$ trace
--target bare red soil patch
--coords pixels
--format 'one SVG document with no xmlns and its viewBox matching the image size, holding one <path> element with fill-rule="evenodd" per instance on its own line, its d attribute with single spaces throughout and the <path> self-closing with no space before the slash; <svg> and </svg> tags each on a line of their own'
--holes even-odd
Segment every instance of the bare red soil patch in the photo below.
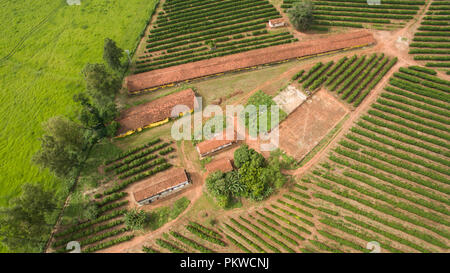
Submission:
<svg viewBox="0 0 450 273">
<path fill-rule="evenodd" d="M 167 68 L 155 70 L 126 77 L 126 84 L 129 92 L 132 93 L 151 88 L 202 77 L 250 67 L 273 63 L 286 60 L 329 52 L 358 46 L 362 46 L 372 44 L 376 42 L 371 33 L 367 31 L 358 31 L 335 35 L 315 40 L 282 45 L 259 49 L 227 56 L 214 58 Z"/>
<path fill-rule="evenodd" d="M 289 115 L 287 119 L 280 124 L 280 148 L 292 156 L 299 160 L 301 159 L 318 144 L 321 139 L 343 118 L 348 111 L 339 101 L 322 89 L 306 101 Z"/>
</svg>

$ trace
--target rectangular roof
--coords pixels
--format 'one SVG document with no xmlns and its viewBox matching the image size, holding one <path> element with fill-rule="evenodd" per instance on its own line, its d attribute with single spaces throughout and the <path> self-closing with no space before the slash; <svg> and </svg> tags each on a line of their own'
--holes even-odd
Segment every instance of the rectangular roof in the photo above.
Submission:
<svg viewBox="0 0 450 273">
<path fill-rule="evenodd" d="M 173 169 L 165 173 L 165 177 L 161 180 L 155 183 L 149 182 L 146 183 L 152 184 L 144 188 L 133 193 L 135 200 L 139 202 L 158 194 L 163 192 L 168 189 L 176 186 L 188 180 L 187 174 L 184 169 Z"/>
<path fill-rule="evenodd" d="M 197 149 L 200 154 L 201 155 L 209 153 L 219 148 L 220 147 L 236 142 L 236 134 L 234 131 L 234 135 L 233 139 L 227 139 L 226 136 L 226 131 L 223 132 L 223 133 L 215 137 L 208 140 L 205 140 L 196 145 Z"/>
<path fill-rule="evenodd" d="M 212 173 L 218 171 L 225 173 L 233 170 L 233 167 L 231 162 L 230 159 L 226 158 L 222 158 L 211 162 L 205 165 L 205 167 L 208 172 L 208 173 Z"/>
<path fill-rule="evenodd" d="M 164 85 L 199 78 L 205 76 L 223 73 L 229 71 L 266 64 L 273 63 L 290 59 L 318 54 L 352 47 L 353 46 L 361 46 L 371 44 L 376 42 L 373 36 L 370 32 L 363 30 L 340 34 L 333 35 L 323 38 L 273 46 L 225 56 L 208 59 L 150 71 L 133 75 L 127 76 L 126 81 L 127 88 L 130 93 Z"/>
<path fill-rule="evenodd" d="M 197 107 L 195 99 L 195 92 L 191 89 L 187 89 L 152 101 L 129 109 L 124 111 L 119 118 L 118 121 L 121 125 L 117 134 L 122 134 L 131 130 L 135 130 L 156 122 L 164 120 L 170 117 L 172 109 L 177 105 L 186 105 L 191 110 Z"/>
</svg>

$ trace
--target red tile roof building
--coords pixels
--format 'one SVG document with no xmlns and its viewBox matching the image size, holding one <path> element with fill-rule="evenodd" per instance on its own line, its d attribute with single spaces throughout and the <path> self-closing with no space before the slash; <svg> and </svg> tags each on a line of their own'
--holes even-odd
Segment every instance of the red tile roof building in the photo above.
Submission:
<svg viewBox="0 0 450 273">
<path fill-rule="evenodd" d="M 234 137 L 231 139 L 227 139 L 226 136 L 226 132 L 225 130 L 222 134 L 211 139 L 203 141 L 196 145 L 196 148 L 201 157 L 204 157 L 209 155 L 226 148 L 236 143 L 236 133 L 234 133 Z"/>
<path fill-rule="evenodd" d="M 174 169 L 164 174 L 165 178 L 156 182 L 148 181 L 146 187 L 137 191 L 133 193 L 135 201 L 140 205 L 146 205 L 175 192 L 188 185 L 190 181 L 188 175 L 184 169 Z"/>
<path fill-rule="evenodd" d="M 376 42 L 371 32 L 365 31 L 355 31 L 347 33 L 334 35 L 309 41 L 305 41 L 262 48 L 225 56 L 208 59 L 150 71 L 138 74 L 127 76 L 125 80 L 129 92 L 133 93 L 148 89 L 165 85 L 222 73 L 256 66 L 278 62 L 300 57 L 311 56 L 317 54 L 359 46 L 369 45 Z"/>
<path fill-rule="evenodd" d="M 208 173 L 212 173 L 218 171 L 220 171 L 224 173 L 229 172 L 233 170 L 233 167 L 231 162 L 230 159 L 226 158 L 221 158 L 223 159 L 216 160 L 209 163 L 205 165 L 205 167 Z"/>
<path fill-rule="evenodd" d="M 151 124 L 157 123 L 169 118 L 176 117 L 177 115 L 172 116 L 172 109 L 177 105 L 186 105 L 191 110 L 197 107 L 197 103 L 195 99 L 195 92 L 191 89 L 187 89 L 152 101 L 127 110 L 122 113 L 118 120 L 121 125 L 118 132 L 119 135 L 127 132 L 131 130 L 136 130 L 140 128 L 143 128 Z"/>
</svg>

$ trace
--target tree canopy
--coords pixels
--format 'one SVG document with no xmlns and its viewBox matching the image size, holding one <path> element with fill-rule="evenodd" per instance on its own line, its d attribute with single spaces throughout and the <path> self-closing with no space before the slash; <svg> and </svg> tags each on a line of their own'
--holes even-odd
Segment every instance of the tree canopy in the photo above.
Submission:
<svg viewBox="0 0 450 273">
<path fill-rule="evenodd" d="M 129 229 L 136 230 L 143 230 L 148 222 L 149 221 L 149 217 L 147 213 L 146 212 L 142 210 L 133 209 L 125 213 L 125 224 Z"/>
<path fill-rule="evenodd" d="M 287 11 L 289 19 L 294 28 L 300 31 L 305 31 L 309 29 L 313 22 L 313 12 L 314 6 L 311 0 L 301 0 L 303 1 L 295 2 L 291 8 Z"/>
<path fill-rule="evenodd" d="M 124 55 L 124 51 L 116 45 L 116 42 L 109 38 L 106 38 L 104 42 L 104 49 L 103 58 L 110 68 L 117 71 L 121 68 L 121 59 Z"/>
<path fill-rule="evenodd" d="M 2 237 L 2 241 L 12 252 L 37 252 L 42 250 L 44 246 L 51 228 L 52 216 L 56 208 L 57 201 L 53 192 L 44 190 L 41 184 L 35 184 L 27 183 L 22 185 L 22 194 L 11 200 L 7 208 L 2 209 L 2 216 L 0 219 L 0 229 Z"/>
<path fill-rule="evenodd" d="M 210 174 L 206 180 L 206 186 L 209 193 L 214 196 L 218 205 L 225 208 L 229 205 L 232 199 L 238 197 L 245 197 L 257 201 L 267 198 L 276 188 L 280 188 L 285 182 L 286 178 L 281 172 L 280 163 L 278 158 L 269 158 L 270 165 L 262 155 L 253 149 L 250 149 L 245 143 L 239 148 L 234 151 L 234 164 L 238 169 L 224 174 L 220 171 Z"/>
<path fill-rule="evenodd" d="M 80 126 L 76 123 L 71 121 L 66 118 L 59 116 L 49 119 L 43 126 L 45 133 L 41 139 L 41 148 L 33 157 L 33 161 L 42 167 L 50 169 L 53 172 L 59 177 L 69 177 L 84 159 L 87 145 L 85 134 L 85 129 Z"/>
</svg>

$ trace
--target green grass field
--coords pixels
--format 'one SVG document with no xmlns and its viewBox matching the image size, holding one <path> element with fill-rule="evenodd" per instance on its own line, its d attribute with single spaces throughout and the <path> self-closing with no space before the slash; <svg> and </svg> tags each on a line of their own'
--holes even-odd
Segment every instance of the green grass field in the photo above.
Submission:
<svg viewBox="0 0 450 273">
<path fill-rule="evenodd" d="M 41 144 L 38 139 L 42 133 L 41 124 L 52 116 L 65 114 L 71 117 L 75 116 L 76 107 L 72 101 L 73 94 L 84 90 L 83 78 L 80 72 L 86 63 L 102 62 L 103 41 L 106 37 L 113 38 L 122 49 L 134 50 L 141 34 L 155 6 L 156 0 L 82 0 L 81 6 L 68 6 L 64 0 L 45 0 L 11 1 L 0 0 L 0 26 L 2 30 L 0 38 L 0 126 L 1 130 L 0 143 L 0 197 L 0 206 L 4 206 L 13 197 L 20 193 L 20 186 L 25 182 L 42 183 L 48 187 L 57 188 L 58 181 L 47 171 L 43 171 L 29 161 Z"/>
</svg>

